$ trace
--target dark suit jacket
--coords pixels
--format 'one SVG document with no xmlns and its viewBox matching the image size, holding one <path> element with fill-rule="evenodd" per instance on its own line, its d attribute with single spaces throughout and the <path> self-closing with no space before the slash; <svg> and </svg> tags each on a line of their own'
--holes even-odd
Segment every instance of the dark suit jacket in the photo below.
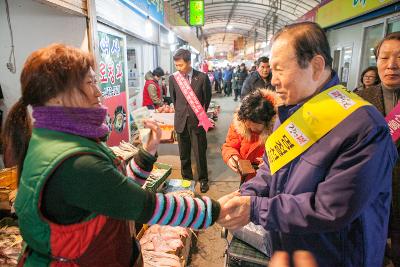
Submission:
<svg viewBox="0 0 400 267">
<path fill-rule="evenodd" d="M 392 244 L 393 242 L 393 238 L 396 238 L 396 243 L 400 243 L 400 160 L 398 160 L 393 171 L 392 186 L 392 205 L 390 225 L 389 231 L 392 238 Z M 383 116 L 386 116 L 385 111 L 383 93 L 382 89 L 381 84 L 368 88 L 361 91 L 357 92 L 357 94 L 372 104 L 381 112 Z M 396 144 L 399 155 L 400 153 L 400 142 L 399 139 Z"/>
<path fill-rule="evenodd" d="M 372 104 L 381 112 L 383 116 L 388 115 L 385 112 L 383 94 L 382 88 L 380 84 L 378 85 L 356 92 L 358 95 Z"/>
<path fill-rule="evenodd" d="M 174 126 L 177 133 L 182 133 L 185 127 L 186 123 L 188 123 L 188 126 L 201 130 L 202 127 L 197 127 L 199 122 L 195 114 L 192 110 L 185 97 L 179 87 L 172 74 L 169 78 L 169 85 L 170 95 L 174 104 L 175 110 L 175 117 Z M 191 81 L 191 86 L 202 106 L 207 112 L 211 99 L 211 84 L 208 75 L 193 69 L 193 75 Z"/>
</svg>

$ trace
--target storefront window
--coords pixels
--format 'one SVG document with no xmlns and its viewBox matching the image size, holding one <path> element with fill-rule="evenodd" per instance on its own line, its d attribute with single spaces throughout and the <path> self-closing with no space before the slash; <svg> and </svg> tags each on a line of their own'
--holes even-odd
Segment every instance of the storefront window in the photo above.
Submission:
<svg viewBox="0 0 400 267">
<path fill-rule="evenodd" d="M 135 49 L 128 49 L 127 51 L 127 55 L 128 75 L 128 87 L 133 91 L 132 93 L 139 89 L 140 85 L 139 80 L 139 71 L 137 65 L 137 54 Z"/>
<path fill-rule="evenodd" d="M 341 50 L 335 50 L 333 56 L 333 65 L 332 67 L 335 72 L 338 73 L 339 69 L 340 58 Z"/>
<path fill-rule="evenodd" d="M 352 46 L 346 46 L 348 47 L 344 47 L 342 51 L 343 53 L 343 58 L 342 63 L 340 76 L 341 80 L 341 83 L 346 87 L 349 79 L 349 75 L 351 63 L 352 55 Z"/>
<path fill-rule="evenodd" d="M 382 37 L 383 29 L 383 23 L 375 25 L 365 28 L 363 44 L 361 71 L 370 66 L 376 66 L 376 62 L 374 54 L 374 48 L 379 41 Z"/>
<path fill-rule="evenodd" d="M 399 32 L 400 30 L 400 19 L 397 20 L 392 22 L 390 22 L 388 23 L 387 34 L 389 34 L 393 32 Z"/>
</svg>

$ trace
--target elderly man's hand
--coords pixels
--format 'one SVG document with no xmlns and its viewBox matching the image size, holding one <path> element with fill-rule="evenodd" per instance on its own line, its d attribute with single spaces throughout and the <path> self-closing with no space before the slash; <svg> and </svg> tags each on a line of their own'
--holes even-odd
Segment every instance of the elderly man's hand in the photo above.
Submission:
<svg viewBox="0 0 400 267">
<path fill-rule="evenodd" d="M 295 251 L 293 257 L 294 266 L 297 267 L 318 267 L 318 266 L 315 259 L 311 253 L 307 251 L 303 251 L 299 250 L 300 251 Z M 290 263 L 290 259 L 289 255 L 285 252 L 281 251 L 276 251 L 278 252 L 275 252 L 271 259 L 271 260 L 268 265 L 270 267 L 287 267 L 291 266 Z"/>
<path fill-rule="evenodd" d="M 225 228 L 234 230 L 247 225 L 250 221 L 250 196 L 231 196 L 231 198 L 224 199 L 226 204 L 221 203 L 221 211 L 220 216 L 217 222 Z"/>
<path fill-rule="evenodd" d="M 217 221 L 223 218 L 227 215 L 228 210 L 225 208 L 224 208 L 228 201 L 237 196 L 240 196 L 240 192 L 239 191 L 235 191 L 222 197 L 218 199 L 219 205 L 220 203 L 221 208 L 218 220 Z"/>
</svg>

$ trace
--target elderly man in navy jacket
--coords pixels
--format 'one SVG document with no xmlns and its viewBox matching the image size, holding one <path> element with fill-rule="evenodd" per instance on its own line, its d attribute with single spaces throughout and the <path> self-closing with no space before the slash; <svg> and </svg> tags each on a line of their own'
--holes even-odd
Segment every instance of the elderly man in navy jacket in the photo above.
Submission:
<svg viewBox="0 0 400 267">
<path fill-rule="evenodd" d="M 222 208 L 219 223 L 228 228 L 234 229 L 244 225 L 251 221 L 270 231 L 271 235 L 273 250 L 283 250 L 291 253 L 297 250 L 307 250 L 313 253 L 320 266 L 337 266 L 371 267 L 382 266 L 386 241 L 391 198 L 391 188 L 392 170 L 397 158 L 397 152 L 390 135 L 388 127 L 382 115 L 372 106 L 352 94 L 342 89 L 341 94 L 353 100 L 344 104 L 359 101 L 365 103 L 335 125 L 308 148 L 275 171 L 272 167 L 276 163 L 268 152 L 264 157 L 264 164 L 258 171 L 256 177 L 242 185 L 239 197 L 236 192 L 221 198 Z M 274 38 L 271 52 L 272 82 L 284 105 L 280 106 L 274 134 L 285 121 L 294 121 L 292 116 L 299 108 L 304 110 L 316 95 L 331 92 L 332 88 L 340 83 L 337 76 L 331 68 L 332 59 L 328 42 L 323 30 L 316 23 L 304 22 L 287 26 L 280 31 Z M 321 112 L 328 108 L 322 103 L 317 103 Z M 330 113 L 334 118 L 337 113 Z M 272 148 L 266 146 L 267 152 Z M 305 117 L 311 114 L 301 114 Z"/>
</svg>

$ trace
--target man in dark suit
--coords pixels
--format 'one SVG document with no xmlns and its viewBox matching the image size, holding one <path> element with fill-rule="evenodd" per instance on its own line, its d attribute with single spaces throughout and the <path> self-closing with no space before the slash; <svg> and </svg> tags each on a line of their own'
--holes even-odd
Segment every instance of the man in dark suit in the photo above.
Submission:
<svg viewBox="0 0 400 267">
<path fill-rule="evenodd" d="M 207 143 L 206 133 L 203 127 L 198 127 L 199 121 L 196 115 L 187 101 L 173 75 L 169 77 L 169 87 L 170 93 L 175 109 L 175 118 L 174 126 L 177 133 L 181 165 L 181 174 L 184 179 L 193 180 L 193 175 L 191 165 L 191 149 L 193 148 L 194 155 L 196 160 L 197 171 L 200 183 L 200 188 L 202 193 L 207 192 L 209 188 L 208 181 L 208 173 L 206 153 Z M 207 75 L 201 72 L 194 70 L 191 66 L 191 55 L 190 51 L 183 49 L 178 49 L 173 58 L 176 69 L 189 81 L 194 92 L 206 112 L 208 108 L 211 100 L 211 84 Z"/>
<path fill-rule="evenodd" d="M 359 95 L 372 104 L 386 117 L 400 102 L 400 32 L 395 32 L 388 35 L 379 42 L 374 51 L 377 62 L 378 73 L 381 80 L 381 84 L 367 88 L 358 92 Z M 391 239 L 390 256 L 395 267 L 400 267 L 400 160 L 398 160 L 393 171 L 392 190 L 392 200 L 389 230 L 389 236 Z M 398 153 L 400 153 L 400 142 L 398 139 L 396 143 Z"/>
</svg>

